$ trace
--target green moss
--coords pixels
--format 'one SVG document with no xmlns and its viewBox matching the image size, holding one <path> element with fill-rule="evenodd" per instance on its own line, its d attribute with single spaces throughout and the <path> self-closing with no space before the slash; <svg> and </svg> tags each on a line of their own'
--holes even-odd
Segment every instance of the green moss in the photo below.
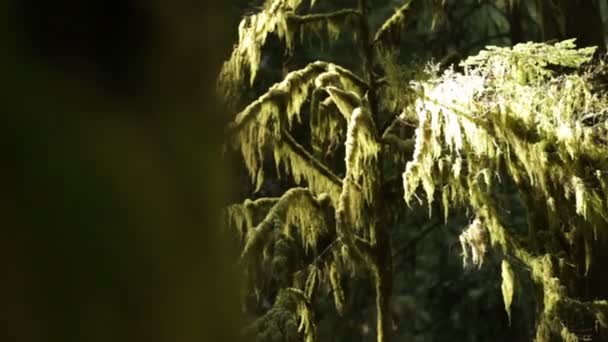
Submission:
<svg viewBox="0 0 608 342">
<path fill-rule="evenodd" d="M 566 294 L 566 289 L 554 271 L 553 260 L 556 256 L 535 254 L 511 231 L 503 226 L 496 209 L 499 205 L 491 195 L 494 182 L 505 171 L 523 191 L 533 191 L 538 199 L 527 204 L 547 202 L 547 220 L 555 230 L 574 226 L 570 231 L 582 234 L 585 251 L 585 270 L 590 269 L 592 241 L 606 225 L 606 179 L 597 172 L 607 167 L 604 146 L 597 145 L 593 132 L 582 124 L 586 112 L 599 112 L 608 105 L 608 99 L 603 95 L 590 93 L 589 76 L 580 66 L 590 60 L 594 48 L 575 49 L 573 40 L 552 44 L 528 43 L 518 45 L 511 49 L 491 47 L 466 61 L 464 73 L 447 72 L 437 79 L 421 83 L 424 94 L 416 103 L 418 122 L 414 155 L 403 173 L 405 200 L 409 202 L 422 189 L 430 206 L 441 183 L 443 207 L 472 208 L 478 217 L 461 235 L 465 264 L 470 257 L 473 264 L 480 266 L 488 247 L 483 233 L 488 232 L 490 244 L 504 254 L 514 257 L 532 271 L 532 280 L 543 296 L 541 313 L 538 321 L 536 341 L 550 341 L 558 338 L 569 341 L 578 339 L 563 322 L 576 305 L 586 312 L 602 316 L 591 302 L 583 303 L 572 300 Z M 505 259 L 502 269 L 504 306 L 511 320 L 510 308 L 513 300 L 514 278 L 518 272 Z M 567 67 L 565 76 L 555 77 L 554 66 Z M 547 250 L 552 250 L 549 240 L 545 240 Z M 540 208 L 530 207 L 528 211 L 536 211 Z"/>
</svg>

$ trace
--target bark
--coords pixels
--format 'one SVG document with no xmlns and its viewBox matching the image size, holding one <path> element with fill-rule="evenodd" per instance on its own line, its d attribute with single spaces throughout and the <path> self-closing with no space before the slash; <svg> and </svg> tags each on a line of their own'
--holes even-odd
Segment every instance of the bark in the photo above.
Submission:
<svg viewBox="0 0 608 342">
<path fill-rule="evenodd" d="M 604 49 L 604 29 L 600 9 L 590 0 L 581 1 L 567 0 L 555 1 L 540 1 L 540 8 L 537 9 L 542 17 L 542 40 L 547 40 L 556 39 L 561 40 L 571 38 L 576 38 L 578 47 L 597 46 Z"/>
<path fill-rule="evenodd" d="M 389 340 L 391 328 L 389 305 L 392 291 L 392 254 L 386 214 L 382 189 L 384 178 L 382 167 L 383 163 L 382 153 L 378 155 L 377 168 L 378 176 L 374 191 L 373 211 L 375 216 L 372 227 L 375 238 L 372 242 L 374 267 L 373 274 L 375 283 L 376 295 L 377 323 L 377 342 L 384 342 Z M 374 61 L 374 49 L 371 38 L 368 20 L 367 0 L 359 0 L 358 9 L 361 13 L 359 26 L 362 52 L 364 61 L 364 70 L 369 86 L 367 95 L 370 109 L 376 127 L 381 127 L 376 96 L 376 78 L 373 71 Z M 379 132 L 375 133 L 379 139 Z"/>
</svg>

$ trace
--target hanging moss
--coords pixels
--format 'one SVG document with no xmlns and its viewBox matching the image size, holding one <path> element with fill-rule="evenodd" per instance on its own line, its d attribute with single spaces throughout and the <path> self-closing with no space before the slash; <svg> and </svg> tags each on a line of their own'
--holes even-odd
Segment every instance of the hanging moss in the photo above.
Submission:
<svg viewBox="0 0 608 342">
<path fill-rule="evenodd" d="M 317 247 L 319 237 L 330 230 L 327 220 L 326 215 L 328 211 L 331 213 L 329 198 L 325 195 L 321 195 L 315 198 L 308 189 L 302 188 L 293 188 L 289 190 L 275 203 L 266 216 L 255 228 L 250 230 L 247 236 L 241 257 L 243 259 L 249 259 L 253 257 L 253 254 L 260 253 L 264 245 L 269 243 L 271 234 L 277 230 L 283 234 L 302 241 L 303 246 L 307 249 L 313 249 Z M 296 232 L 291 228 L 295 226 L 298 228 Z"/>
<path fill-rule="evenodd" d="M 293 45 L 293 38 L 291 32 L 287 26 L 287 16 L 299 6 L 301 0 L 267 0 L 259 13 L 254 14 L 246 17 L 242 20 L 239 26 L 239 41 L 234 50 L 230 58 L 224 65 L 220 75 L 219 83 L 221 93 L 228 97 L 236 94 L 234 87 L 238 85 L 242 84 L 242 78 L 247 70 L 249 74 L 249 82 L 252 84 L 256 77 L 261 57 L 261 50 L 269 35 L 273 33 L 286 43 L 288 49 L 291 49 Z"/>
<path fill-rule="evenodd" d="M 245 330 L 245 336 L 249 340 L 263 342 L 294 342 L 301 341 L 301 335 L 306 342 L 312 342 L 316 341 L 316 327 L 314 323 L 314 315 L 308 299 L 302 291 L 292 288 L 288 288 L 280 291 L 276 298 L 274 305 L 266 314 L 259 318 Z"/>
<path fill-rule="evenodd" d="M 523 191 L 534 191 L 547 205 L 553 227 L 576 226 L 585 243 L 585 270 L 590 269 L 592 240 L 606 224 L 608 210 L 606 201 L 607 189 L 603 175 L 597 183 L 598 172 L 608 166 L 606 153 L 593 137 L 594 133 L 580 123 L 586 112 L 599 112 L 608 105 L 608 100 L 604 95 L 592 93 L 588 84 L 589 76 L 580 66 L 590 60 L 593 48 L 575 50 L 573 40 L 552 44 L 529 43 L 517 45 L 513 49 L 492 47 L 465 61 L 465 73 L 447 72 L 438 79 L 420 84 L 424 94 L 417 102 L 418 124 L 414 157 L 407 165 L 403 177 L 406 202 L 417 196 L 418 188 L 423 188 L 429 208 L 440 188 L 443 207 L 471 207 L 478 217 L 461 235 L 465 266 L 469 257 L 474 265 L 480 266 L 488 249 L 486 231 L 491 245 L 504 254 L 513 256 L 532 270 L 533 281 L 543 294 L 542 311 L 538 321 L 536 341 L 573 340 L 579 340 L 562 322 L 571 312 L 575 301 L 566 295 L 566 290 L 554 271 L 553 260 L 559 257 L 548 255 L 535 255 L 519 242 L 513 232 L 503 226 L 496 209 L 499 205 L 491 195 L 493 184 L 504 170 Z M 513 280 L 517 272 L 505 259 L 502 267 L 503 297 L 510 320 L 510 309 L 515 289 Z M 589 301 L 578 305 L 591 314 L 602 311 Z M 571 72 L 556 78 L 555 66 L 570 68 Z"/>
<path fill-rule="evenodd" d="M 514 273 L 511 266 L 507 261 L 503 259 L 501 266 L 501 270 L 502 282 L 501 287 L 504 304 L 509 320 L 509 325 L 511 322 L 511 307 L 513 299 L 513 295 L 515 286 Z"/>
<path fill-rule="evenodd" d="M 255 277 L 269 267 L 282 288 L 272 309 L 256 323 L 259 341 L 295 340 L 294 329 L 311 342 L 316 337 L 311 300 L 321 284 L 331 291 L 337 311 L 346 310 L 342 276 L 361 268 L 375 282 L 379 328 L 386 320 L 381 309 L 385 289 L 381 285 L 381 271 L 375 257 L 377 219 L 373 204 L 382 177 L 378 163 L 387 146 L 410 159 L 403 174 L 404 199 L 408 205 L 412 199 L 428 203 L 429 216 L 435 200 L 440 196 L 445 221 L 450 209 L 468 209 L 476 218 L 460 235 L 465 265 L 482 266 L 486 254 L 495 253 L 502 255 L 502 294 L 509 321 L 517 290 L 514 280 L 528 271 L 540 299 L 536 341 L 575 340 L 579 338 L 564 322 L 580 316 L 591 317 L 599 328 L 606 329 L 608 306 L 604 301 L 582 302 L 568 296 L 556 266 L 572 263 L 572 255 L 555 254 L 548 240 L 539 238 L 542 253 L 530 248 L 498 215 L 500 204 L 491 192 L 503 177 L 510 177 L 520 191 L 533 191 L 535 195 L 528 211 L 534 210 L 533 203 L 544 202 L 551 235 L 569 242 L 584 241 L 585 269 L 590 270 L 593 241 L 604 232 L 608 218 L 608 187 L 607 122 L 604 114 L 608 101 L 606 94 L 593 92 L 591 71 L 584 68 L 595 49 L 576 49 L 572 40 L 551 44 L 528 43 L 509 48 L 491 47 L 464 62 L 464 72 L 449 70 L 439 76 L 409 77 L 400 69 L 395 51 L 390 48 L 407 22 L 410 0 L 380 27 L 371 43 L 387 78 L 376 83 L 370 68 L 370 85 L 350 71 L 327 62 L 313 62 L 303 69 L 292 72 L 238 114 L 227 129 L 228 147 L 240 150 L 252 183 L 258 191 L 266 181 L 265 168 L 271 158 L 278 174 L 305 188 L 292 188 L 279 198 L 260 199 L 229 207 L 225 215 L 243 240 L 242 259 L 250 264 L 249 275 Z M 354 28 L 365 25 L 364 8 L 326 13 L 301 14 L 300 0 L 267 0 L 259 13 L 246 17 L 239 27 L 239 42 L 220 74 L 220 91 L 230 98 L 247 76 L 251 85 L 259 71 L 262 48 L 270 34 L 276 35 L 292 52 L 295 35 L 325 37 L 331 44 L 345 32 L 356 35 Z M 310 99 L 311 152 L 291 136 L 290 129 L 302 121 L 301 112 Z M 400 114 L 384 132 L 378 132 L 367 101 L 374 102 L 380 93 L 380 108 Z M 345 175 L 341 178 L 323 163 L 343 143 Z M 416 124 L 414 140 L 405 140 L 393 130 L 399 121 Z M 314 257 L 314 261 L 297 271 L 290 258 L 298 251 Z M 434 22 L 440 19 L 442 0 L 429 2 L 438 8 Z M 548 235 L 543 230 L 530 233 L 536 238 Z M 332 241 L 321 249 L 321 238 Z"/>
<path fill-rule="evenodd" d="M 376 33 L 374 38 L 374 42 L 379 43 L 385 44 L 389 46 L 396 45 L 394 44 L 399 43 L 399 34 L 404 31 L 407 20 L 409 16 L 411 0 L 407 0 L 402 6 L 398 8 L 392 16 L 387 20 L 384 23 Z"/>
<path fill-rule="evenodd" d="M 340 36 L 344 32 L 351 34 L 357 31 L 353 30 L 358 22 L 360 14 L 358 11 L 351 9 L 344 9 L 326 13 L 315 13 L 303 15 L 289 15 L 288 22 L 291 26 L 292 32 L 300 32 L 300 39 L 303 44 L 305 37 L 309 38 L 315 36 L 322 41 L 325 36 L 329 45 L 333 44 Z"/>
<path fill-rule="evenodd" d="M 294 37 L 299 31 L 302 40 L 306 37 L 315 36 L 328 38 L 330 44 L 336 41 L 342 32 L 357 32 L 352 29 L 358 20 L 359 12 L 352 10 L 340 10 L 328 13 L 296 14 L 296 10 L 300 7 L 302 0 L 266 0 L 260 12 L 245 17 L 239 25 L 239 39 L 229 59 L 224 64 L 218 80 L 219 93 L 226 99 L 237 97 L 239 87 L 244 83 L 245 75 L 249 75 L 249 84 L 252 85 L 256 78 L 261 60 L 262 49 L 271 33 L 275 35 L 285 43 L 287 53 L 291 53 L 294 47 Z M 313 1 L 311 7 L 315 5 Z"/>
<path fill-rule="evenodd" d="M 307 154 L 286 132 L 295 122 L 301 122 L 300 111 L 310 92 L 311 87 L 316 83 L 323 87 L 326 79 L 339 78 L 335 81 L 342 85 L 346 84 L 357 90 L 361 89 L 360 79 L 344 69 L 334 65 L 322 62 L 315 62 L 303 69 L 291 73 L 281 82 L 270 88 L 268 92 L 263 95 L 238 114 L 227 130 L 232 145 L 240 150 L 251 178 L 257 189 L 262 186 L 264 179 L 264 170 L 263 166 L 267 148 L 271 147 L 273 157 L 278 171 L 284 170 L 293 177 L 297 184 L 301 184 L 306 181 L 311 189 L 317 193 L 327 192 L 337 201 L 340 183 L 339 179 L 312 156 Z"/>
<path fill-rule="evenodd" d="M 373 190 L 372 185 L 377 177 L 376 160 L 380 151 L 380 146 L 375 137 L 376 129 L 368 111 L 359 107 L 353 110 L 351 118 L 348 125 L 346 143 L 345 141 L 346 151 L 345 157 L 346 173 L 343 182 L 343 186 L 337 211 L 346 215 L 339 218 L 346 221 L 345 224 L 356 229 L 369 228 L 369 222 L 365 221 L 362 215 L 365 211 L 365 207 L 371 204 L 373 197 Z M 375 240 L 371 231 L 362 236 L 369 236 L 371 241 Z"/>
<path fill-rule="evenodd" d="M 334 262 L 330 263 L 329 268 L 329 276 L 331 288 L 332 292 L 333 292 L 334 302 L 336 309 L 341 316 L 344 313 L 345 297 L 344 291 L 342 285 L 342 278 L 341 273 L 342 271 L 340 267 L 339 259 L 334 259 Z"/>
<path fill-rule="evenodd" d="M 479 268 L 483 265 L 484 258 L 489 246 L 489 242 L 488 231 L 479 218 L 476 218 L 463 233 L 459 236 L 463 252 L 463 260 L 465 268 L 468 264 L 468 260 L 471 259 L 472 264 Z"/>
</svg>

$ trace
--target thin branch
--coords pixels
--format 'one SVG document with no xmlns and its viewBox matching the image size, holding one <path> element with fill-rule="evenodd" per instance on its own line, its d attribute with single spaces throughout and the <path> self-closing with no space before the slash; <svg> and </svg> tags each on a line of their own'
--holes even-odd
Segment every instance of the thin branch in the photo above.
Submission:
<svg viewBox="0 0 608 342">
<path fill-rule="evenodd" d="M 405 16 L 410 10 L 410 5 L 413 0 L 407 0 L 401 7 L 397 9 L 393 15 L 388 19 L 387 19 L 381 27 L 376 33 L 373 40 L 372 44 L 376 44 L 382 41 L 384 37 L 388 34 L 392 33 L 395 27 L 401 24 L 403 24 L 403 20 L 405 20 Z"/>
<path fill-rule="evenodd" d="M 338 65 L 332 64 L 334 68 L 334 70 L 343 76 L 347 78 L 356 85 L 359 89 L 360 93 L 364 93 L 370 88 L 367 82 L 363 79 L 348 69 L 345 68 Z"/>
<path fill-rule="evenodd" d="M 415 147 L 415 139 L 412 138 L 408 139 L 402 139 L 394 134 L 386 134 L 381 138 L 381 143 L 392 146 L 396 147 L 400 152 L 412 155 L 414 151 Z"/>
<path fill-rule="evenodd" d="M 308 203 L 312 203 L 314 207 L 310 207 L 306 210 L 313 210 L 322 209 L 321 207 L 317 208 L 321 203 L 308 188 L 296 187 L 286 191 L 270 209 L 263 220 L 251 231 L 251 236 L 248 236 L 240 256 L 241 262 L 248 259 L 251 254 L 260 244 L 265 242 L 269 234 L 275 229 L 277 221 L 285 221 L 289 208 L 297 198 L 302 198 L 307 199 Z"/>
<path fill-rule="evenodd" d="M 487 130 L 487 131 L 491 131 L 490 126 L 485 122 L 468 114 L 462 110 L 449 105 L 443 103 L 435 99 L 425 96 L 424 99 L 436 105 L 441 106 L 446 109 L 451 110 L 455 114 Z"/>
<path fill-rule="evenodd" d="M 272 86 L 269 90 L 247 106 L 246 108 L 236 115 L 235 119 L 226 127 L 225 134 L 228 136 L 233 135 L 253 119 L 254 119 L 264 103 L 283 100 L 289 95 L 289 87 L 298 81 L 308 83 L 313 83 L 314 79 L 321 73 L 329 70 L 333 68 L 337 73 L 351 81 L 355 86 L 359 87 L 362 93 L 366 91 L 369 87 L 365 81 L 349 70 L 340 66 L 334 64 L 321 61 L 317 61 L 307 65 L 305 68 L 290 72 L 284 80 Z"/>
<path fill-rule="evenodd" d="M 321 174 L 326 177 L 334 184 L 341 189 L 342 186 L 342 180 L 336 175 L 326 166 L 311 154 L 302 146 L 295 140 L 287 130 L 283 129 L 282 132 L 282 141 L 295 153 L 307 161 Z"/>
<path fill-rule="evenodd" d="M 225 134 L 229 136 L 237 132 L 250 121 L 256 117 L 262 106 L 266 102 L 271 102 L 285 99 L 288 95 L 290 86 L 298 81 L 306 83 L 312 83 L 317 75 L 328 70 L 330 64 L 325 62 L 318 61 L 308 64 L 305 68 L 291 72 L 286 76 L 284 80 L 274 85 L 264 94 L 247 106 L 244 110 L 237 114 L 234 120 L 228 126 L 225 131 Z"/>
<path fill-rule="evenodd" d="M 393 258 L 398 258 L 399 255 L 405 254 L 409 252 L 416 245 L 421 241 L 430 233 L 437 228 L 440 227 L 439 220 L 433 219 L 425 224 L 422 228 L 421 232 L 417 235 L 404 244 L 403 247 L 398 250 L 393 254 Z"/>
<path fill-rule="evenodd" d="M 383 138 L 384 139 L 387 135 L 398 123 L 403 122 L 403 121 L 400 117 L 402 113 L 398 113 L 400 114 L 395 115 L 394 119 L 389 121 L 385 124 L 385 126 L 380 129 L 382 139 Z"/>
<path fill-rule="evenodd" d="M 303 272 L 307 270 L 312 267 L 316 267 L 316 266 L 319 262 L 323 260 L 324 256 L 329 252 L 341 242 L 341 238 L 336 238 L 338 239 L 333 240 L 314 260 L 302 268 L 292 274 L 294 278 L 298 276 Z"/>
<path fill-rule="evenodd" d="M 302 15 L 290 14 L 287 19 L 292 22 L 297 24 L 301 24 L 318 21 L 322 21 L 336 19 L 341 19 L 345 18 L 349 16 L 356 16 L 360 18 L 361 14 L 358 10 L 352 9 L 343 9 L 332 12 L 324 13 L 318 13 Z"/>
</svg>

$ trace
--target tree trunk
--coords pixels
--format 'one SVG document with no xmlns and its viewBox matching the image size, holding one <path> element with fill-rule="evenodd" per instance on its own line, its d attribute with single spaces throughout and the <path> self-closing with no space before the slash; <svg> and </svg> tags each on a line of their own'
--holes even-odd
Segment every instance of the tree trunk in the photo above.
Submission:
<svg viewBox="0 0 608 342">
<path fill-rule="evenodd" d="M 538 10 L 542 18 L 542 40 L 577 38 L 576 42 L 579 47 L 594 46 L 598 46 L 603 49 L 605 44 L 604 41 L 604 29 L 600 9 L 590 0 L 579 1 L 571 0 L 563 0 L 556 3 L 549 1 L 541 1 Z"/>
<path fill-rule="evenodd" d="M 374 185 L 373 216 L 372 235 L 376 239 L 372 241 L 374 263 L 372 273 L 374 278 L 376 294 L 377 324 L 377 342 L 384 342 L 389 340 L 391 328 L 389 307 L 392 289 L 392 254 L 386 214 L 382 189 L 382 185 L 384 181 L 382 152 L 380 152 L 377 162 L 377 180 Z M 359 0 L 358 7 L 361 15 L 360 20 L 360 40 L 364 63 L 364 71 L 369 87 L 367 95 L 369 104 L 369 109 L 374 120 L 376 128 L 381 127 L 379 117 L 375 86 L 376 80 L 373 70 L 374 62 L 374 48 L 371 42 L 366 0 Z M 377 137 L 382 132 L 376 132 Z"/>
<path fill-rule="evenodd" d="M 522 23 L 523 25 L 522 16 L 521 5 L 518 1 L 514 1 L 510 6 L 509 20 L 511 45 L 514 45 L 523 42 L 523 30 Z"/>
</svg>

